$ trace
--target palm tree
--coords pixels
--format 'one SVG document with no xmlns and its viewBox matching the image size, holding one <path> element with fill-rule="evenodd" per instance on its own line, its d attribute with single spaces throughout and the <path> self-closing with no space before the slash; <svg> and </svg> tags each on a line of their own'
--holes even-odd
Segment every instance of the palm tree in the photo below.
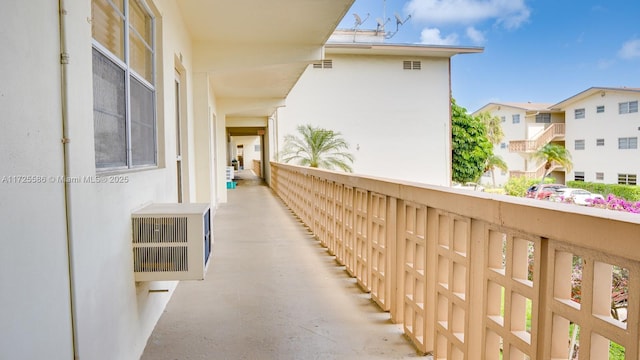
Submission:
<svg viewBox="0 0 640 360">
<path fill-rule="evenodd" d="M 297 130 L 301 137 L 299 137 L 289 134 L 284 137 L 284 147 L 281 156 L 282 161 L 287 162 L 294 161 L 300 165 L 318 168 L 333 169 L 338 168 L 347 172 L 352 172 L 351 164 L 354 160 L 353 154 L 344 151 L 349 149 L 348 143 L 341 137 L 341 133 L 309 125 L 299 125 Z"/>
<path fill-rule="evenodd" d="M 495 145 L 500 143 L 505 136 L 501 126 L 501 119 L 497 116 L 493 116 L 488 112 L 483 112 L 477 115 L 477 117 L 481 122 L 485 124 L 487 137 L 490 142 Z"/>
<path fill-rule="evenodd" d="M 487 171 L 491 171 L 493 188 L 496 188 L 495 173 L 495 169 L 497 168 L 501 170 L 506 171 L 508 170 L 508 167 L 505 161 L 499 156 L 492 154 L 487 159 L 485 168 L 485 172 Z"/>
<path fill-rule="evenodd" d="M 544 167 L 545 171 L 541 180 L 540 186 L 544 183 L 544 179 L 549 175 L 553 162 L 565 168 L 567 172 L 571 171 L 572 166 L 571 155 L 565 147 L 554 144 L 548 143 L 536 151 L 532 156 L 533 159 L 544 161 Z M 542 188 L 538 185 L 538 189 Z"/>
</svg>

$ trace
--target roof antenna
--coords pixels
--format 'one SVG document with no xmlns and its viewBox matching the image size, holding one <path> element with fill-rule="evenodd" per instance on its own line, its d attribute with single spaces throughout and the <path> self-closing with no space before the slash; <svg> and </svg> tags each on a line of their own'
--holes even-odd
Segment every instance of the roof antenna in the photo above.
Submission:
<svg viewBox="0 0 640 360">
<path fill-rule="evenodd" d="M 377 22 L 376 35 L 378 35 L 378 33 L 382 31 L 384 35 L 384 30 L 386 23 L 388 23 L 390 20 L 388 17 L 385 22 L 382 18 L 377 18 L 376 20 Z"/>
<path fill-rule="evenodd" d="M 355 42 L 356 38 L 356 34 L 359 26 L 360 27 L 369 17 L 370 15 L 368 12 L 364 20 L 362 20 L 360 16 L 356 13 L 353 13 L 353 15 L 355 19 L 354 30 L 353 28 L 354 32 L 353 42 Z"/>
<path fill-rule="evenodd" d="M 411 19 L 411 15 L 408 15 L 403 21 L 399 14 L 395 13 L 396 25 L 396 31 L 385 35 L 385 38 L 388 39 L 392 38 L 399 30 L 400 26 L 404 25 L 405 23 Z"/>
</svg>

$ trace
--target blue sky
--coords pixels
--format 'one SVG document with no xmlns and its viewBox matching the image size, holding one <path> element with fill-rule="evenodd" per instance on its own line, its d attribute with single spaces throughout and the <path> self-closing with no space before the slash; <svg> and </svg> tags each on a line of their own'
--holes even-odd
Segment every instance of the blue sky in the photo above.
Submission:
<svg viewBox="0 0 640 360">
<path fill-rule="evenodd" d="M 386 27 L 387 31 L 395 31 L 395 12 L 403 19 L 412 16 L 388 42 L 395 43 L 412 43 L 484 47 L 484 53 L 457 55 L 452 58 L 452 93 L 458 104 L 472 112 L 490 102 L 532 102 L 557 103 L 591 87 L 640 87 L 640 1 L 635 0 L 398 0 L 357 0 L 338 27 L 353 28 L 355 24 L 354 12 L 363 20 L 370 14 L 359 29 L 376 29 L 376 18 L 391 18 Z"/>
</svg>

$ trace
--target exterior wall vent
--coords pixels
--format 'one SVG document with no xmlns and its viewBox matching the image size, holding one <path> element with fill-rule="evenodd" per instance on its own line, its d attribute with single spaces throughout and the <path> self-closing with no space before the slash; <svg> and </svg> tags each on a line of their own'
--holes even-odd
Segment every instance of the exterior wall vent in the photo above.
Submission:
<svg viewBox="0 0 640 360">
<path fill-rule="evenodd" d="M 421 70 L 421 61 L 403 61 L 403 69 L 406 70 Z"/>
<path fill-rule="evenodd" d="M 313 64 L 313 68 L 320 69 L 331 69 L 332 67 L 332 60 L 330 59 L 326 60 L 321 61 L 323 62 L 315 63 Z"/>
<path fill-rule="evenodd" d="M 203 280 L 209 263 L 212 241 L 210 204 L 152 204 L 132 213 L 132 237 L 134 268 L 135 281 L 184 280 Z"/>
</svg>

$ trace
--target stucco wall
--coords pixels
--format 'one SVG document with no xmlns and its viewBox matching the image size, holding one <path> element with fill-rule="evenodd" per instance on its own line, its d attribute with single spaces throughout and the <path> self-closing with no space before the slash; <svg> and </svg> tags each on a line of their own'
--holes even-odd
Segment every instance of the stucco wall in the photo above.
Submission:
<svg viewBox="0 0 640 360">
<path fill-rule="evenodd" d="M 570 105 L 565 109 L 566 113 L 566 146 L 572 154 L 573 170 L 567 174 L 567 180 L 574 180 L 576 170 L 584 172 L 585 181 L 600 182 L 617 184 L 619 173 L 640 175 L 640 149 L 618 149 L 618 137 L 640 137 L 640 113 L 618 114 L 618 103 L 636 100 L 640 100 L 640 94 L 627 92 L 606 91 L 604 96 L 598 93 Z M 585 108 L 585 119 L 575 119 L 575 109 Z M 585 150 L 575 150 L 575 143 L 577 139 L 585 140 Z M 596 172 L 604 172 L 604 181 L 596 180 Z M 596 112 L 596 106 L 604 106 L 606 110 L 602 113 Z M 596 146 L 596 139 L 604 139 L 604 146 Z"/>
<path fill-rule="evenodd" d="M 158 76 L 157 81 L 159 166 L 155 169 L 107 174 L 96 173 L 94 147 L 93 114 L 91 7 L 90 1 L 67 1 L 68 86 L 69 176 L 76 179 L 110 175 L 117 183 L 74 183 L 69 186 L 70 231 L 72 276 L 68 271 L 64 184 L 49 179 L 63 175 L 62 126 L 58 2 L 40 0 L 25 2 L 5 2 L 0 7 L 0 45 L 9 56 L 2 56 L 0 71 L 0 103 L 2 118 L 0 176 L 36 175 L 46 177 L 43 184 L 20 184 L 0 183 L 0 214 L 4 251 L 0 251 L 0 284 L 0 320 L 3 330 L 0 339 L 0 359 L 73 359 L 70 293 L 74 295 L 76 351 L 80 359 L 137 359 L 142 354 L 146 341 L 176 286 L 176 282 L 135 283 L 134 279 L 131 244 L 131 211 L 153 202 L 177 202 L 177 195 L 174 73 L 178 57 L 185 72 L 186 89 L 185 100 L 185 181 L 190 184 L 186 199 L 211 200 L 211 181 L 195 171 L 195 167 L 210 161 L 211 139 L 207 131 L 212 103 L 210 94 L 205 94 L 196 120 L 193 107 L 194 80 L 192 73 L 191 42 L 174 1 L 167 0 L 147 1 L 158 11 Z M 150 289 L 165 289 L 165 293 L 149 293 Z"/>
<path fill-rule="evenodd" d="M 0 133 L 0 222 L 2 249 L 0 253 L 0 328 L 0 359 L 44 359 L 53 354 L 62 359 L 72 359 L 72 338 L 66 237 L 63 184 L 48 180 L 50 176 L 61 176 L 63 172 L 61 134 L 60 77 L 57 2 L 47 1 L 10 2 L 0 4 L 0 46 L 3 54 L 0 58 L 0 104 L 2 129 Z M 44 176 L 36 183 L 23 183 L 29 180 L 20 176 Z"/>
<path fill-rule="evenodd" d="M 413 58 L 386 56 L 364 56 L 329 54 L 325 58 L 333 60 L 333 67 L 329 69 L 315 69 L 309 66 L 289 95 L 286 106 L 278 110 L 278 141 L 281 151 L 284 136 L 296 133 L 296 126 L 303 124 L 309 124 L 340 132 L 349 143 L 356 160 L 353 167 L 355 173 L 441 185 L 448 185 L 450 180 L 450 114 L 449 59 Z M 403 70 L 403 60 L 422 60 L 422 70 Z"/>
</svg>

